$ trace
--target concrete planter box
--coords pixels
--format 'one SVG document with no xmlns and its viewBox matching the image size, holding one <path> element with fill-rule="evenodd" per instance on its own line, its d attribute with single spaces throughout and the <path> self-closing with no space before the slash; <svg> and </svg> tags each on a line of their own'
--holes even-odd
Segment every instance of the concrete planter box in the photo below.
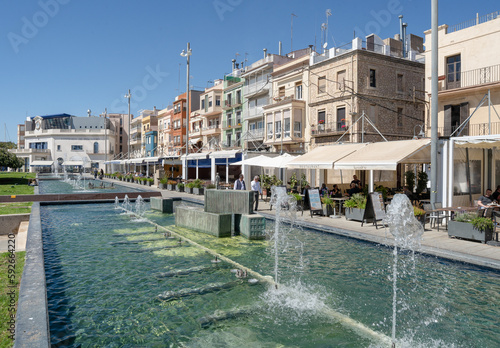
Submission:
<svg viewBox="0 0 500 348">
<path fill-rule="evenodd" d="M 184 192 L 184 188 L 186 187 L 179 187 L 177 184 L 175 190 L 178 192 Z"/>
<path fill-rule="evenodd" d="M 159 188 L 160 189 L 165 189 L 165 184 L 161 183 L 160 182 L 158 186 Z"/>
<path fill-rule="evenodd" d="M 334 213 L 333 208 L 332 206 L 328 204 L 329 205 L 323 205 L 323 215 L 328 217 Z"/>
<path fill-rule="evenodd" d="M 481 231 L 476 229 L 472 223 L 462 222 L 458 222 L 452 220 L 448 222 L 448 235 L 451 237 L 456 237 L 470 240 L 479 241 L 485 243 L 493 239 L 493 234 L 492 230 Z"/>
<path fill-rule="evenodd" d="M 167 189 L 171 191 L 176 191 L 177 185 L 175 184 L 167 184 Z"/>
<path fill-rule="evenodd" d="M 347 220 L 352 220 L 356 221 L 363 222 L 363 218 L 365 211 L 365 209 L 353 208 L 346 208 L 345 211 L 345 216 Z"/>
<path fill-rule="evenodd" d="M 204 189 L 203 187 L 201 188 L 193 188 L 193 194 L 198 195 L 204 195 Z"/>
<path fill-rule="evenodd" d="M 185 187 L 184 193 L 185 192 L 191 194 L 193 193 L 193 188 Z"/>
</svg>

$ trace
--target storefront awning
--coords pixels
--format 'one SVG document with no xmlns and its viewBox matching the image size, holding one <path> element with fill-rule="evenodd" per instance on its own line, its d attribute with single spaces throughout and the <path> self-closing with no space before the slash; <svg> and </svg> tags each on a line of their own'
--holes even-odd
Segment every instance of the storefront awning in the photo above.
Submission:
<svg viewBox="0 0 500 348">
<path fill-rule="evenodd" d="M 262 166 L 262 162 L 263 163 L 271 157 L 263 156 L 265 155 L 260 155 L 255 157 L 254 157 L 232 163 L 230 164 L 233 165 L 243 165 L 258 166 Z"/>
<path fill-rule="evenodd" d="M 450 138 L 450 140 L 454 140 L 455 147 L 472 148 L 489 149 L 495 147 L 500 148 L 500 135 L 486 135 L 484 136 L 467 136 L 454 138 Z"/>
<path fill-rule="evenodd" d="M 37 161 L 32 161 L 30 164 L 30 166 L 52 166 L 54 162 L 55 161 L 45 160 L 35 160 Z"/>
<path fill-rule="evenodd" d="M 194 153 L 188 154 L 187 159 L 188 160 L 194 160 L 207 159 L 207 156 L 210 154 L 207 152 L 203 153 Z M 182 155 L 181 158 L 182 160 L 186 159 L 186 155 Z"/>
<path fill-rule="evenodd" d="M 366 146 L 368 144 L 360 143 L 350 143 L 348 144 L 337 144 L 317 147 L 305 154 L 294 159 L 287 163 L 287 168 L 308 169 L 334 169 L 334 163 L 348 155 Z"/>
<path fill-rule="evenodd" d="M 419 139 L 415 140 L 409 140 L 371 143 L 366 146 L 361 148 L 349 155 L 334 163 L 334 169 L 369 170 L 388 170 L 395 171 L 399 163 L 412 164 L 417 164 L 430 163 L 430 139 Z"/>
<path fill-rule="evenodd" d="M 210 158 L 235 158 L 237 153 L 241 152 L 239 151 L 241 150 L 222 150 L 224 151 L 219 151 L 213 152 L 210 154 Z"/>
<path fill-rule="evenodd" d="M 144 161 L 149 163 L 153 162 L 157 162 L 159 161 L 159 157 L 148 157 L 144 158 Z"/>
</svg>

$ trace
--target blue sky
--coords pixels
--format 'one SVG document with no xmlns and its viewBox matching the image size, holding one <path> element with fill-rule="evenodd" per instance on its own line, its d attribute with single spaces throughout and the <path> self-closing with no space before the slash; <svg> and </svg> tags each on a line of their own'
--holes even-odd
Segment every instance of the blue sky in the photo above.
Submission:
<svg viewBox="0 0 500 348">
<path fill-rule="evenodd" d="M 0 2 L 0 47 L 1 53 L 0 78 L 0 116 L 1 124 L 0 141 L 17 141 L 16 125 L 23 122 L 27 116 L 67 113 L 78 116 L 86 116 L 89 108 L 94 116 L 102 113 L 106 107 L 109 112 L 127 112 L 127 101 L 124 95 L 132 89 L 131 112 L 135 115 L 140 109 L 164 108 L 186 89 L 186 59 L 179 54 L 189 41 L 193 52 L 191 59 L 191 87 L 201 90 L 231 71 L 231 60 L 254 62 L 263 56 L 263 48 L 267 48 L 269 53 L 278 53 L 278 42 L 282 41 L 285 54 L 291 50 L 291 12 L 298 16 L 293 18 L 293 49 L 321 44 L 321 24 L 326 22 L 325 9 L 331 9 L 332 15 L 328 18 L 328 47 L 341 45 L 350 41 L 355 30 L 358 37 L 373 32 L 383 38 L 392 37 L 399 32 L 399 13 L 408 24 L 407 32 L 421 36 L 430 26 L 430 0 L 335 1 L 301 0 L 199 0 L 175 1 L 145 0 L 141 1 L 117 0 L 42 0 L 6 1 Z M 464 2 L 440 1 L 439 24 L 456 24 L 474 18 L 477 11 L 481 15 L 500 10 L 497 1 L 478 0 L 473 2 Z"/>
</svg>

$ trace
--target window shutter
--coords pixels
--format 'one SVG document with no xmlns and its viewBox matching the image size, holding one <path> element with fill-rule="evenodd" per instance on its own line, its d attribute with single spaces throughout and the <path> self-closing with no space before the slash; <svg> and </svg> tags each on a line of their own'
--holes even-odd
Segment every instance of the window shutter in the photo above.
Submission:
<svg viewBox="0 0 500 348">
<path fill-rule="evenodd" d="M 444 123 L 443 136 L 449 136 L 451 133 L 451 119 L 452 109 L 452 105 L 445 105 L 444 108 Z"/>
</svg>

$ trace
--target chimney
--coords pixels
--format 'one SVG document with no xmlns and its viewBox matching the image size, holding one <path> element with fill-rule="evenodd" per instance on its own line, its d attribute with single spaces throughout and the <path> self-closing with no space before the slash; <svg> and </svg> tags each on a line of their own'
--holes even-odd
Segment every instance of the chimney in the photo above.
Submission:
<svg viewBox="0 0 500 348">
<path fill-rule="evenodd" d="M 232 69 L 234 72 L 235 68 L 236 59 L 232 59 Z"/>
<path fill-rule="evenodd" d="M 267 56 L 267 48 L 264 48 L 263 50 L 264 54 L 264 58 L 268 57 Z"/>
<path fill-rule="evenodd" d="M 282 53 L 282 43 L 283 42 L 279 41 L 279 54 L 281 57 Z"/>
<path fill-rule="evenodd" d="M 407 50 L 406 46 L 407 44 L 406 35 L 406 31 L 407 23 L 403 23 L 403 35 L 402 39 L 403 47 L 403 57 L 406 57 L 407 55 Z"/>
</svg>

